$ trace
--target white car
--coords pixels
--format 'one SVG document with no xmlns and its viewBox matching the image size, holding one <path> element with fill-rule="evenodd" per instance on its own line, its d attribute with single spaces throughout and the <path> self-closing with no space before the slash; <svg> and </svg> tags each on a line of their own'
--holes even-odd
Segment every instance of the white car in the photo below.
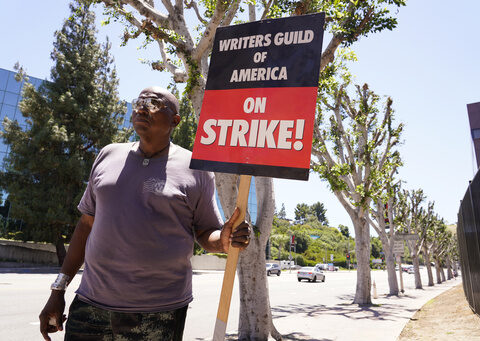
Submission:
<svg viewBox="0 0 480 341">
<path fill-rule="evenodd" d="M 321 270 L 317 267 L 301 267 L 297 273 L 297 279 L 299 282 L 303 279 L 305 279 L 309 281 L 310 282 L 315 282 L 318 280 L 325 282 L 325 275 L 322 270 Z"/>
</svg>

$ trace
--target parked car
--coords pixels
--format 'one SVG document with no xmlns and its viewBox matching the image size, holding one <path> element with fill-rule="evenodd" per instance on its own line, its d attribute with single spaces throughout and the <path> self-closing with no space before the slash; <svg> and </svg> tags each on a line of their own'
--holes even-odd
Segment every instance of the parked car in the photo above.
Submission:
<svg viewBox="0 0 480 341">
<path fill-rule="evenodd" d="M 317 267 L 301 267 L 297 273 L 297 279 L 299 282 L 303 279 L 307 279 L 310 283 L 311 281 L 315 282 L 318 280 L 322 280 L 320 281 L 325 282 L 325 275 L 321 269 Z"/>
<path fill-rule="evenodd" d="M 407 269 L 407 273 L 409 274 L 413 274 L 414 272 L 414 268 L 412 267 L 414 266 L 410 267 Z"/>
<path fill-rule="evenodd" d="M 281 270 L 279 265 L 275 263 L 267 263 L 266 266 L 267 276 L 269 276 L 272 274 L 277 274 L 277 276 L 280 276 L 281 274 Z"/>
</svg>

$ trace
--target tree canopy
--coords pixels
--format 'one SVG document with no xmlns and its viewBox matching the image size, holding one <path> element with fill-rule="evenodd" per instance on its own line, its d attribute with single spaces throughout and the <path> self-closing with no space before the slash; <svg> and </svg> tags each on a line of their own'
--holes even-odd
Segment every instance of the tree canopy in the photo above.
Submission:
<svg viewBox="0 0 480 341">
<path fill-rule="evenodd" d="M 21 218 L 25 223 L 29 239 L 55 243 L 60 263 L 64 254 L 63 243 L 70 235 L 79 216 L 77 205 L 85 188 L 93 162 L 99 150 L 108 143 L 124 141 L 129 137 L 130 130 L 120 129 L 126 112 L 125 102 L 120 102 L 117 91 L 118 81 L 112 58 L 109 53 L 109 43 L 102 45 L 96 42 L 94 20 L 94 14 L 82 3 L 72 3 L 70 7 L 73 16 L 65 20 L 62 28 L 55 33 L 54 48 L 51 55 L 54 65 L 51 71 L 51 81 L 43 83 L 38 90 L 29 82 L 23 70 L 19 68 L 18 79 L 24 78 L 23 99 L 19 105 L 28 125 L 23 130 L 19 123 L 6 118 L 3 124 L 4 130 L 1 135 L 5 143 L 10 146 L 10 153 L 5 159 L 5 171 L 0 174 L 0 184 L 3 190 L 8 193 L 8 199 L 11 203 L 11 216 Z"/>
</svg>

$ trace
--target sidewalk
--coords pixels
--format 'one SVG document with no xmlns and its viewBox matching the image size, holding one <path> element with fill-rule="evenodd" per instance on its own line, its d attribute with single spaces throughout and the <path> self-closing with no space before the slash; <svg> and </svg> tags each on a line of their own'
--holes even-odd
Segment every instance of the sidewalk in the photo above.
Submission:
<svg viewBox="0 0 480 341">
<path fill-rule="evenodd" d="M 456 278 L 437 285 L 433 287 L 426 287 L 422 290 L 417 290 L 412 287 L 405 287 L 405 293 L 398 296 L 389 297 L 380 294 L 378 299 L 373 299 L 374 306 L 362 307 L 351 304 L 353 297 L 345 296 L 342 303 L 332 306 L 303 306 L 299 309 L 281 310 L 275 307 L 272 308 L 274 323 L 280 333 L 284 336 L 284 340 L 335 341 L 396 341 L 403 329 L 418 310 L 433 298 L 449 289 L 461 284 L 461 278 Z"/>
</svg>

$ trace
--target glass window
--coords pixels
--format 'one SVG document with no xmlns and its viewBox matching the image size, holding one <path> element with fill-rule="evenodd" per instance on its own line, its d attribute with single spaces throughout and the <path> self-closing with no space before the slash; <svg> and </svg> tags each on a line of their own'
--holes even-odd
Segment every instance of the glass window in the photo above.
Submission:
<svg viewBox="0 0 480 341">
<path fill-rule="evenodd" d="M 7 105 L 9 104 L 5 104 L 2 106 L 2 110 L 0 116 L 3 123 L 3 121 L 4 117 L 8 117 L 9 119 L 13 120 L 15 116 L 15 112 L 16 108 L 15 106 Z"/>
<path fill-rule="evenodd" d="M 0 90 L 5 90 L 7 84 L 8 74 L 9 76 L 9 71 L 2 69 L 0 69 Z"/>
<path fill-rule="evenodd" d="M 25 118 L 18 107 L 17 108 L 15 113 L 14 120 L 15 118 L 22 127 L 26 125 Z"/>
<path fill-rule="evenodd" d="M 5 91 L 1 90 L 0 91 L 0 104 L 3 103 L 4 99 Z"/>
<path fill-rule="evenodd" d="M 35 78 L 31 78 L 30 81 L 34 86 L 37 90 L 38 90 L 38 89 L 43 82 L 41 79 Z"/>
<path fill-rule="evenodd" d="M 14 72 L 10 72 L 8 78 L 6 90 L 11 92 L 19 94 L 21 89 L 21 83 L 16 81 L 15 78 L 15 74 Z"/>
<path fill-rule="evenodd" d="M 6 93 L 5 91 L 4 103 L 9 105 L 16 106 L 17 104 L 18 97 L 19 97 L 17 93 L 12 93 L 7 91 Z"/>
<path fill-rule="evenodd" d="M 480 137 L 480 129 L 473 129 L 472 132 L 472 138 L 475 139 L 479 139 Z"/>
</svg>

